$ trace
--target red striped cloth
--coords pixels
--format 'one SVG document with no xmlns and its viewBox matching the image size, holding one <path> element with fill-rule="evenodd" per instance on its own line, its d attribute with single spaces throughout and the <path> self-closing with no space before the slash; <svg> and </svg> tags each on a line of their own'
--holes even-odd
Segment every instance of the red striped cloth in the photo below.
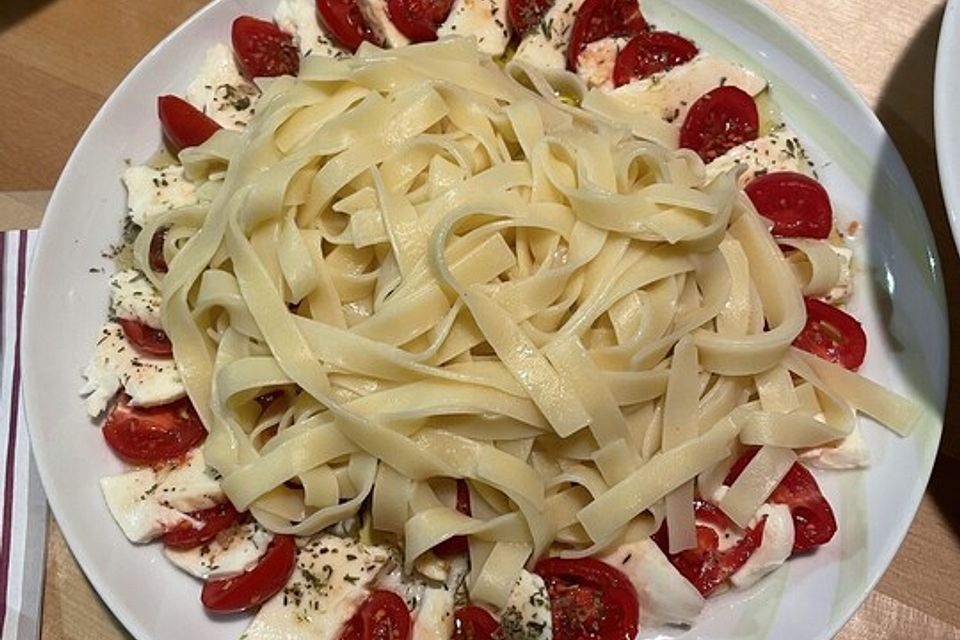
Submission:
<svg viewBox="0 0 960 640">
<path fill-rule="evenodd" d="M 21 364 L 18 353 L 25 284 L 36 232 L 15 231 L 0 234 L 0 385 L 0 462 L 2 470 L 2 519 L 0 529 L 0 638 L 7 640 L 35 639 L 39 636 L 45 553 L 47 507 L 45 498 L 30 450 L 20 392 Z"/>
</svg>

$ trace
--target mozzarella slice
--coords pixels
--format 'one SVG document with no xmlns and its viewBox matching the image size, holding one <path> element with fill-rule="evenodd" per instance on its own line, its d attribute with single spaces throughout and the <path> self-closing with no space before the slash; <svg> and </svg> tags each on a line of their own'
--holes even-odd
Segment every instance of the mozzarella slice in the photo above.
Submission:
<svg viewBox="0 0 960 640">
<path fill-rule="evenodd" d="M 743 173 L 738 177 L 741 188 L 755 177 L 768 173 L 789 171 L 813 176 L 813 166 L 797 135 L 789 128 L 783 127 L 755 140 L 739 145 L 711 162 L 705 167 L 708 180 L 735 168 L 742 168 Z"/>
<path fill-rule="evenodd" d="M 161 169 L 155 169 L 145 166 L 128 167 L 123 173 L 122 180 L 127 190 L 127 210 L 130 217 L 136 224 L 143 226 L 161 213 L 184 206 L 195 204 L 197 200 L 195 185 L 185 178 L 183 166 L 172 165 Z"/>
<path fill-rule="evenodd" d="M 551 69 L 566 69 L 566 54 L 575 17 L 584 0 L 558 0 L 544 16 L 539 25 L 521 40 L 514 58 L 540 68 Z"/>
<path fill-rule="evenodd" d="M 793 520 L 788 506 L 779 504 L 765 504 L 758 511 L 756 516 L 749 526 L 753 527 L 761 517 L 766 516 L 761 544 L 745 563 L 730 579 L 733 585 L 739 588 L 744 588 L 752 585 L 784 563 L 792 553 L 795 535 Z"/>
<path fill-rule="evenodd" d="M 161 468 L 158 474 L 157 500 L 165 505 L 185 513 L 211 508 L 226 501 L 226 497 L 221 488 L 219 477 L 213 469 L 207 466 L 201 447 L 191 450 L 182 464 Z"/>
<path fill-rule="evenodd" d="M 412 640 L 449 640 L 452 636 L 454 625 L 454 592 L 444 587 L 429 587 L 425 589 L 418 608 L 415 612 L 411 636 Z"/>
<path fill-rule="evenodd" d="M 346 55 L 326 34 L 321 28 L 318 21 L 316 5 L 313 0 L 281 0 L 274 14 L 274 20 L 280 29 L 294 36 L 295 41 L 303 56 L 314 55 L 329 57 L 340 57 Z"/>
<path fill-rule="evenodd" d="M 721 86 L 735 86 L 755 97 L 767 87 L 766 81 L 760 76 L 736 63 L 706 54 L 701 54 L 689 62 L 659 74 L 627 84 L 613 90 L 610 94 L 634 108 L 652 113 L 670 122 L 682 123 L 693 103 L 710 91 Z"/>
<path fill-rule="evenodd" d="M 395 48 L 405 46 L 410 43 L 409 39 L 394 26 L 390 18 L 386 0 L 356 0 L 369 26 L 389 48 Z"/>
<path fill-rule="evenodd" d="M 221 580 L 240 575 L 253 568 L 266 551 L 273 538 L 272 534 L 257 523 L 250 523 L 229 530 L 210 543 L 191 549 L 182 550 L 165 547 L 164 552 L 168 559 L 176 566 L 187 573 L 203 580 Z"/>
<path fill-rule="evenodd" d="M 870 458 L 869 451 L 858 427 L 850 435 L 845 438 L 835 447 L 822 447 L 805 451 L 799 456 L 805 463 L 816 468 L 831 470 L 844 470 L 865 468 L 869 466 Z"/>
<path fill-rule="evenodd" d="M 364 545 L 355 541 L 328 535 L 322 535 L 312 540 L 298 551 L 296 568 L 284 589 L 262 606 L 244 635 L 245 640 L 332 640 L 338 637 L 342 625 L 349 619 L 368 593 L 367 587 L 390 558 L 389 551 L 380 547 Z"/>
<path fill-rule="evenodd" d="M 158 485 L 156 473 L 149 467 L 119 475 L 102 478 L 100 482 L 102 491 L 111 514 L 129 540 L 135 543 L 148 542 L 177 525 L 186 524 L 195 527 L 201 526 L 199 522 L 179 511 L 161 503 L 156 496 Z"/>
<path fill-rule="evenodd" d="M 853 277 L 853 251 L 846 247 L 840 247 L 831 245 L 831 247 L 840 259 L 840 275 L 835 287 L 828 292 L 824 299 L 827 302 L 834 305 L 839 305 L 848 301 L 852 293 Z"/>
<path fill-rule="evenodd" d="M 507 0 L 455 0 L 446 21 L 438 28 L 438 36 L 475 36 L 479 50 L 492 56 L 501 56 L 505 51 L 510 39 L 507 23 Z"/>
<path fill-rule="evenodd" d="M 682 576 L 653 541 L 649 539 L 626 544 L 601 559 L 624 573 L 630 580 L 637 592 L 642 624 L 691 624 L 699 615 L 705 604 L 705 600 L 693 585 Z"/>
<path fill-rule="evenodd" d="M 255 105 L 259 97 L 259 92 L 256 86 L 245 79 L 240 73 L 231 50 L 223 44 L 218 44 L 208 49 L 203 63 L 197 76 L 187 88 L 186 97 L 187 101 L 226 129 L 239 130 L 244 128 L 255 112 Z"/>
<path fill-rule="evenodd" d="M 545 583 L 542 577 L 523 569 L 511 592 L 501 615 L 501 625 L 506 640 L 552 640 L 552 622 L 550 602 Z"/>
<path fill-rule="evenodd" d="M 158 329 L 162 328 L 160 311 L 161 303 L 161 298 L 159 293 L 150 281 L 139 271 L 135 269 L 126 269 L 113 274 L 110 279 L 111 304 L 113 312 L 118 318 L 136 321 Z"/>
<path fill-rule="evenodd" d="M 577 73 L 590 88 L 596 87 L 608 91 L 614 89 L 613 74 L 617 56 L 629 40 L 625 38 L 607 38 L 587 44 L 578 57 Z"/>
</svg>

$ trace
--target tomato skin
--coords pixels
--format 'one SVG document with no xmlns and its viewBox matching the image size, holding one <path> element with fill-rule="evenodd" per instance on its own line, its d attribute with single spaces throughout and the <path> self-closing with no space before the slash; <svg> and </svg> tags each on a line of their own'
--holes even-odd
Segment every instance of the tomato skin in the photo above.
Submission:
<svg viewBox="0 0 960 640">
<path fill-rule="evenodd" d="M 164 331 L 150 326 L 136 320 L 120 319 L 120 323 L 126 338 L 137 350 L 147 355 L 164 358 L 173 357 L 172 344 Z"/>
<path fill-rule="evenodd" d="M 135 407 L 130 404 L 130 397 L 121 393 L 108 415 L 102 429 L 105 440 L 116 455 L 130 463 L 143 465 L 160 463 L 180 457 L 203 442 L 207 433 L 188 398 L 157 407 Z"/>
<path fill-rule="evenodd" d="M 508 0 L 508 20 L 514 33 L 521 37 L 536 27 L 554 4 L 554 0 Z"/>
<path fill-rule="evenodd" d="M 454 536 L 440 543 L 433 548 L 434 553 L 440 556 L 447 557 L 463 554 L 468 551 L 468 542 L 466 536 Z M 465 515 L 471 516 L 469 488 L 466 481 L 462 479 L 457 479 L 457 492 L 456 507 L 457 511 Z"/>
<path fill-rule="evenodd" d="M 634 36 L 617 56 L 613 74 L 614 85 L 618 87 L 638 79 L 643 79 L 689 61 L 700 52 L 695 44 L 679 35 L 667 32 L 650 31 Z"/>
<path fill-rule="evenodd" d="M 554 640 L 634 640 L 639 630 L 639 607 L 637 593 L 629 579 L 617 569 L 599 560 L 592 558 L 576 559 L 546 558 L 537 562 L 534 572 L 543 577 L 550 599 Z"/>
<path fill-rule="evenodd" d="M 488 611 L 481 607 L 471 605 L 457 609 L 454 613 L 454 631 L 450 640 L 490 640 L 499 634 L 501 626 L 497 619 Z"/>
<path fill-rule="evenodd" d="M 236 60 L 242 75 L 249 79 L 260 77 L 274 77 L 284 75 L 297 75 L 299 70 L 300 56 L 292 36 L 282 30 L 272 22 L 258 19 L 244 14 L 233 21 L 231 32 L 231 40 Z"/>
<path fill-rule="evenodd" d="M 164 135 L 176 152 L 186 148 L 200 145 L 221 129 L 220 125 L 190 104 L 177 96 L 168 95 L 158 97 L 158 114 Z"/>
<path fill-rule="evenodd" d="M 453 4 L 453 0 L 387 0 L 387 7 L 390 18 L 396 28 L 413 42 L 420 42 L 433 41 L 437 39 L 437 29 L 446 19 L 449 14 Z"/>
<path fill-rule="evenodd" d="M 572 71 L 576 70 L 580 53 L 587 44 L 608 37 L 632 36 L 641 34 L 650 28 L 641 13 L 637 0 L 586 0 L 578 11 L 571 32 L 568 53 L 568 69 Z"/>
<path fill-rule="evenodd" d="M 244 611 L 257 606 L 270 599 L 284 587 L 295 569 L 297 551 L 294 536 L 276 534 L 256 566 L 240 575 L 222 580 L 207 581 L 204 585 L 201 594 L 201 603 L 212 613 L 234 613 Z"/>
<path fill-rule="evenodd" d="M 760 214 L 773 222 L 772 235 L 783 237 L 797 237 L 819 239 L 827 239 L 833 227 L 833 211 L 828 194 L 821 184 L 812 178 L 802 174 L 793 172 L 772 172 L 753 179 L 745 186 L 745 192 Z"/>
<path fill-rule="evenodd" d="M 759 112 L 752 96 L 735 86 L 723 86 L 712 90 L 697 100 L 690 109 L 680 130 L 680 147 L 690 149 L 696 152 L 704 162 L 708 163 L 738 145 L 756 139 L 759 132 Z"/>
<path fill-rule="evenodd" d="M 187 524 L 181 525 L 163 534 L 160 539 L 166 547 L 178 549 L 191 549 L 211 541 L 221 532 L 226 530 L 240 521 L 241 515 L 228 501 L 208 509 L 190 513 L 189 516 L 203 523 L 201 529 L 195 529 Z"/>
<path fill-rule="evenodd" d="M 826 360 L 837 363 L 851 370 L 856 370 L 864 362 L 867 346 L 867 338 L 862 326 L 854 317 L 840 309 L 823 301 L 812 298 L 804 298 L 807 318 L 804 328 L 793 342 L 794 346 Z"/>
<path fill-rule="evenodd" d="M 340 632 L 337 640 L 407 640 L 411 629 L 411 617 L 403 599 L 393 592 L 384 590 L 374 590 L 364 601 L 351 619 L 346 622 Z"/>
<path fill-rule="evenodd" d="M 157 273 L 166 273 L 168 269 L 164 255 L 164 244 L 167 231 L 167 228 L 160 228 L 156 232 L 151 239 L 149 251 L 149 266 L 151 270 Z"/>
<path fill-rule="evenodd" d="M 351 52 L 355 52 L 362 42 L 366 40 L 378 45 L 383 44 L 367 23 L 358 5 L 356 0 L 316 0 L 316 4 L 321 23 L 329 34 L 343 47 Z"/>
</svg>

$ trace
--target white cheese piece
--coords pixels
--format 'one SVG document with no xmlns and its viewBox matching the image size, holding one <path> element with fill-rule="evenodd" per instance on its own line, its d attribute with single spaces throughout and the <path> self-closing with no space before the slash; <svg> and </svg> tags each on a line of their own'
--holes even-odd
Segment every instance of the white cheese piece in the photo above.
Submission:
<svg viewBox="0 0 960 640">
<path fill-rule="evenodd" d="M 255 566 L 263 555 L 273 538 L 273 534 L 256 523 L 250 523 L 227 530 L 210 543 L 191 549 L 177 549 L 165 547 L 164 552 L 168 559 L 176 566 L 187 573 L 203 580 L 221 580 L 241 575 Z"/>
<path fill-rule="evenodd" d="M 629 40 L 625 38 L 612 38 L 608 37 L 588 44 L 584 48 L 578 58 L 577 74 L 584 80 L 588 87 L 609 91 L 614 88 L 613 75 L 617 57 Z"/>
<path fill-rule="evenodd" d="M 93 356 L 83 372 L 85 383 L 79 393 L 86 398 L 87 412 L 94 417 L 103 412 L 109 402 L 122 387 L 131 398 L 130 403 L 135 406 L 157 406 L 183 398 L 185 391 L 174 359 L 157 358 L 141 354 L 127 341 L 119 324 L 115 322 L 108 322 L 102 327 Z"/>
<path fill-rule="evenodd" d="M 183 166 L 172 165 L 161 169 L 155 169 L 145 166 L 128 167 L 123 173 L 122 180 L 127 190 L 127 213 L 135 223 L 142 226 L 161 213 L 184 206 L 195 204 L 197 200 L 195 185 L 185 178 Z"/>
<path fill-rule="evenodd" d="M 720 86 L 735 86 L 755 97 L 767 87 L 766 81 L 760 76 L 736 63 L 706 54 L 700 54 L 689 62 L 666 71 L 616 88 L 610 94 L 634 108 L 650 112 L 670 122 L 681 124 L 693 103 L 712 90 Z"/>
<path fill-rule="evenodd" d="M 733 585 L 739 588 L 751 586 L 763 577 L 783 564 L 791 555 L 794 543 L 795 533 L 793 519 L 788 506 L 779 504 L 763 504 L 749 527 L 755 526 L 761 517 L 766 516 L 761 544 L 745 563 L 730 579 Z"/>
<path fill-rule="evenodd" d="M 493 56 L 500 56 L 505 52 L 510 37 L 507 25 L 507 0 L 455 0 L 447 18 L 438 29 L 438 37 L 451 36 L 476 36 L 479 51 Z"/>
<path fill-rule="evenodd" d="M 341 57 L 347 54 L 326 35 L 318 23 L 316 4 L 313 0 L 281 0 L 274 14 L 274 20 L 280 29 L 292 35 L 300 51 L 302 56 L 317 55 L 328 57 Z"/>
<path fill-rule="evenodd" d="M 394 26 L 390 18 L 386 0 L 358 0 L 358 4 L 369 26 L 389 48 L 401 47 L 409 44 L 410 40 Z"/>
<path fill-rule="evenodd" d="M 853 251 L 846 247 L 840 247 L 830 245 L 839 258 L 840 262 L 840 275 L 834 288 L 829 291 L 825 297 L 825 301 L 831 304 L 836 305 L 842 304 L 848 301 L 852 293 L 853 277 L 852 262 L 853 264 Z"/>
<path fill-rule="evenodd" d="M 508 598 L 501 615 L 501 624 L 505 640 L 552 640 L 552 617 L 549 596 L 542 577 L 523 569 Z"/>
<path fill-rule="evenodd" d="M 454 625 L 454 592 L 446 587 L 427 587 L 424 592 L 419 605 L 414 614 L 411 640 L 449 640 L 452 636 Z"/>
<path fill-rule="evenodd" d="M 343 625 L 369 593 L 367 588 L 391 557 L 386 549 L 328 535 L 322 535 L 312 540 L 298 551 L 296 568 L 284 589 L 262 606 L 243 636 L 247 640 L 336 640 Z"/>
<path fill-rule="evenodd" d="M 674 624 L 691 624 L 699 615 L 705 604 L 705 600 L 691 583 L 684 578 L 652 540 L 648 539 L 623 545 L 610 554 L 600 558 L 624 573 L 630 580 L 637 592 L 640 607 L 641 625 Z"/>
<path fill-rule="evenodd" d="M 515 54 L 514 59 L 526 62 L 536 67 L 546 69 L 565 69 L 567 51 L 574 19 L 584 0 L 558 0 L 544 16 L 539 24 L 522 39 Z"/>
<path fill-rule="evenodd" d="M 707 165 L 706 172 L 708 180 L 737 167 L 743 167 L 743 172 L 738 179 L 741 188 L 756 176 L 774 172 L 795 172 L 811 176 L 813 166 L 795 133 L 786 126 L 753 141 L 738 145 Z"/>
<path fill-rule="evenodd" d="M 416 610 L 428 586 L 426 581 L 420 578 L 416 574 L 404 575 L 401 566 L 396 563 L 392 563 L 390 570 L 381 572 L 376 581 L 375 587 L 396 593 L 406 602 L 408 609 Z"/>
<path fill-rule="evenodd" d="M 800 459 L 811 466 L 817 468 L 831 470 L 845 470 L 865 468 L 869 465 L 870 459 L 869 451 L 858 428 L 845 438 L 836 447 L 821 447 L 808 450 L 800 455 Z"/>
<path fill-rule="evenodd" d="M 160 310 L 161 304 L 161 296 L 151 282 L 139 271 L 135 269 L 126 269 L 113 274 L 110 279 L 111 304 L 114 315 L 121 319 L 132 320 L 155 328 L 162 329 Z"/>
<path fill-rule="evenodd" d="M 185 97 L 187 101 L 226 129 L 242 130 L 253 116 L 259 95 L 257 87 L 242 76 L 236 64 L 232 51 L 225 44 L 217 44 L 208 49 L 203 63 L 197 76 L 188 86 Z"/>
<path fill-rule="evenodd" d="M 217 474 L 213 469 L 207 466 L 201 446 L 190 451 L 183 463 L 160 470 L 158 486 L 156 493 L 157 499 L 167 506 L 188 513 L 211 508 L 226 501 L 226 497 L 222 490 Z"/>
</svg>

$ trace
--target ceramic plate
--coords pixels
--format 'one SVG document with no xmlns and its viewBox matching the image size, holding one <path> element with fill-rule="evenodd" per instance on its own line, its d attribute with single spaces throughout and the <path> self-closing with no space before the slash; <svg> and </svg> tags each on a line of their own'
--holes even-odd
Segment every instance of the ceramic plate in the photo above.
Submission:
<svg viewBox="0 0 960 640">
<path fill-rule="evenodd" d="M 960 97 L 960 2 L 953 0 L 948 3 L 943 17 L 937 54 L 935 81 L 934 112 L 937 156 L 942 190 L 955 243 L 960 247 L 960 120 L 957 116 L 956 106 Z"/>
<path fill-rule="evenodd" d="M 864 429 L 874 462 L 864 473 L 821 473 L 821 484 L 836 509 L 841 530 L 834 540 L 816 553 L 795 559 L 752 589 L 713 598 L 693 630 L 666 632 L 643 630 L 642 637 L 804 640 L 831 637 L 853 612 L 884 571 L 908 529 L 928 479 L 940 434 L 948 371 L 946 310 L 938 260 L 922 206 L 905 167 L 878 121 L 840 74 L 783 21 L 757 3 L 722 0 L 647 0 L 643 11 L 658 25 L 684 32 L 708 51 L 740 61 L 768 78 L 787 119 L 808 145 L 844 224 L 861 223 L 855 244 L 859 262 L 851 311 L 861 319 L 871 340 L 865 375 L 924 403 L 928 414 L 914 436 L 904 441 L 866 419 Z M 88 418 L 78 394 L 80 372 L 89 357 L 108 306 L 107 275 L 91 271 L 110 264 L 100 253 L 120 236 L 125 194 L 119 178 L 127 160 L 144 161 L 160 144 L 160 128 L 154 120 L 156 95 L 184 92 L 210 44 L 229 41 L 229 26 L 237 14 L 271 15 L 273 2 L 221 0 L 211 3 L 162 42 L 127 77 L 93 121 L 68 162 L 47 211 L 28 289 L 24 343 L 26 403 L 36 456 L 51 505 L 72 550 L 100 595 L 130 632 L 140 640 L 193 638 L 236 639 L 244 629 L 245 618 L 210 619 L 198 603 L 200 585 L 165 561 L 158 545 L 139 547 L 127 543 L 110 516 L 99 492 L 98 478 L 122 470 Z"/>
</svg>

